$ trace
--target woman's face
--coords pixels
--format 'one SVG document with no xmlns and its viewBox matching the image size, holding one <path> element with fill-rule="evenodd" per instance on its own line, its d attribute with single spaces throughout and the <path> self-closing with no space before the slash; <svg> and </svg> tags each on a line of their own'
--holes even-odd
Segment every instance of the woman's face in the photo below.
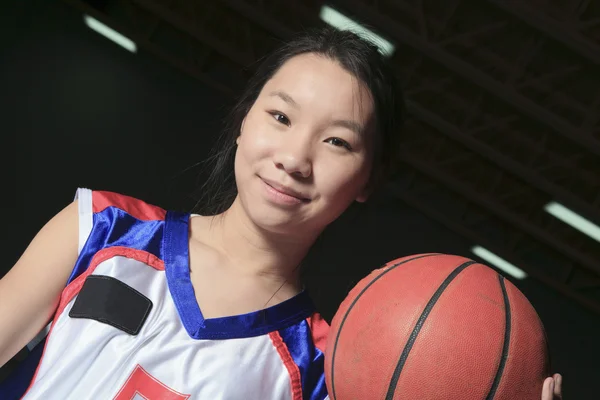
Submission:
<svg viewBox="0 0 600 400">
<path fill-rule="evenodd" d="M 235 173 L 240 203 L 251 220 L 262 228 L 278 232 L 320 231 L 339 216 L 352 202 L 366 200 L 372 161 L 372 125 L 373 103 L 368 89 L 335 61 L 313 54 L 304 54 L 289 59 L 265 85 L 243 122 L 235 162 Z"/>
</svg>

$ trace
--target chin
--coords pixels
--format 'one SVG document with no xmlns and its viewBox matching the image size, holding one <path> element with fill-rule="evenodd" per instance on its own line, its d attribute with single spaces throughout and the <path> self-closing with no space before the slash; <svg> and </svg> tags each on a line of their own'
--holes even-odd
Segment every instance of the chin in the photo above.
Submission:
<svg viewBox="0 0 600 400">
<path fill-rule="evenodd" d="M 296 213 L 285 210 L 280 210 L 273 207 L 266 207 L 261 205 L 257 205 L 246 211 L 248 216 L 254 224 L 260 228 L 270 232 L 282 234 L 297 233 L 305 231 L 308 227 L 302 222 L 306 219 Z"/>
<path fill-rule="evenodd" d="M 278 209 L 269 205 L 259 205 L 245 211 L 254 225 L 265 231 L 281 235 L 303 237 L 316 237 L 332 222 L 338 218 L 338 214 L 317 215 L 311 214 L 308 209 L 303 212 L 295 212 L 287 210 Z"/>
</svg>

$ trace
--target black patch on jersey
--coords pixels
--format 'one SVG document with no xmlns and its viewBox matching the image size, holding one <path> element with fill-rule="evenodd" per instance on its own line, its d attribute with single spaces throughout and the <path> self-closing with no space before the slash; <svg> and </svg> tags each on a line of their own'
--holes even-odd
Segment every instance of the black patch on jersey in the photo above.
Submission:
<svg viewBox="0 0 600 400">
<path fill-rule="evenodd" d="M 110 276 L 90 275 L 86 279 L 69 313 L 69 317 L 92 319 L 112 326 L 132 335 L 137 335 L 147 318 L 152 308 L 152 301 L 130 286 Z"/>
</svg>

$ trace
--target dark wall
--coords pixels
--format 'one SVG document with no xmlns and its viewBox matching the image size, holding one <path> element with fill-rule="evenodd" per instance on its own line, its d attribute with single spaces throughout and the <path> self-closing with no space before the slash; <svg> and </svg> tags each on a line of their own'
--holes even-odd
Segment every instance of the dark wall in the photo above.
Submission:
<svg viewBox="0 0 600 400">
<path fill-rule="evenodd" d="M 198 163 L 205 158 L 230 101 L 187 76 L 144 53 L 131 54 L 87 29 L 78 13 L 61 2 L 30 1 L 15 3 L 12 9 L 1 13 L 5 19 L 0 61 L 2 155 L 5 166 L 3 194 L 9 203 L 4 214 L 8 227 L 4 231 L 0 249 L 5 256 L 5 264 L 0 267 L 0 277 L 12 266 L 38 229 L 53 215 L 71 200 L 78 186 L 121 192 L 167 208 L 188 209 L 194 204 L 193 192 L 198 185 Z M 308 287 L 326 318 L 330 318 L 349 289 L 372 269 L 394 258 L 422 252 L 445 252 L 471 256 L 468 250 L 472 244 L 389 196 L 382 195 L 363 213 L 347 215 L 328 229 L 307 259 L 305 273 Z M 537 309 L 548 331 L 554 369 L 564 374 L 566 400 L 596 399 L 595 380 L 600 374 L 599 318 L 536 281 L 526 280 L 516 283 Z"/>
<path fill-rule="evenodd" d="M 12 140 L 10 169 L 13 187 L 7 191 L 21 213 L 11 213 L 15 226 L 10 253 L 12 261 L 43 222 L 71 201 L 78 186 L 123 192 L 165 206 L 177 208 L 189 207 L 198 169 L 194 165 L 205 159 L 223 115 L 227 100 L 176 70 L 157 62 L 143 51 L 138 54 L 129 53 L 86 28 L 80 14 L 62 3 L 47 3 L 36 1 L 21 7 L 14 39 L 3 48 L 0 66 L 0 84 L 2 88 L 2 134 Z"/>
</svg>

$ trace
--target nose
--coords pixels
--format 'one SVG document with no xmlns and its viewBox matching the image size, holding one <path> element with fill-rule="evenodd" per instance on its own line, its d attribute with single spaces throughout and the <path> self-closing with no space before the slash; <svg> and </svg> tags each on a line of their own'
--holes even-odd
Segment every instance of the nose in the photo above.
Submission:
<svg viewBox="0 0 600 400">
<path fill-rule="evenodd" d="M 298 178 L 308 178 L 312 173 L 312 161 L 310 153 L 311 152 L 309 140 L 305 139 L 299 140 L 289 140 L 276 151 L 273 157 L 273 161 L 276 167 L 277 168 L 285 171 L 285 172 Z"/>
</svg>

